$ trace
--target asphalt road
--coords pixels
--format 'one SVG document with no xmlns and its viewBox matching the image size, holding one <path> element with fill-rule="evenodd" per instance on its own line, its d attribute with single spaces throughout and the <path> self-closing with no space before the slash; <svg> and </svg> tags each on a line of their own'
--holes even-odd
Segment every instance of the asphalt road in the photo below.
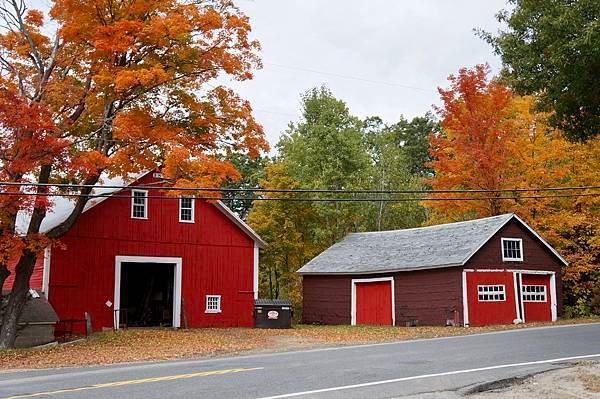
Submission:
<svg viewBox="0 0 600 399">
<path fill-rule="evenodd" d="M 550 327 L 437 339 L 253 355 L 236 357 L 82 368 L 8 372 L 0 373 L 0 398 L 204 398 L 278 398 L 297 397 L 320 398 L 385 398 L 415 395 L 422 397 L 458 397 L 460 390 L 473 385 L 542 371 L 580 360 L 600 360 L 600 323 L 583 325 Z"/>
</svg>

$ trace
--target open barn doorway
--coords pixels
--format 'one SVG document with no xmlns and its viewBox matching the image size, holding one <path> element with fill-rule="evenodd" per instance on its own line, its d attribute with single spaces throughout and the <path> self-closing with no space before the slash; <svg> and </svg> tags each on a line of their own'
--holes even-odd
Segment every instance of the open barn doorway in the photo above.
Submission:
<svg viewBox="0 0 600 399">
<path fill-rule="evenodd" d="M 142 263 L 124 262 L 121 268 L 121 322 L 131 327 L 141 327 L 172 326 L 173 314 L 173 304 L 174 264 Z"/>
<path fill-rule="evenodd" d="M 148 327 L 165 326 L 180 327 L 181 293 L 181 258 L 117 256 L 115 266 L 115 286 L 114 309 L 115 315 L 114 322 L 117 329 L 124 326 L 133 327 Z"/>
</svg>

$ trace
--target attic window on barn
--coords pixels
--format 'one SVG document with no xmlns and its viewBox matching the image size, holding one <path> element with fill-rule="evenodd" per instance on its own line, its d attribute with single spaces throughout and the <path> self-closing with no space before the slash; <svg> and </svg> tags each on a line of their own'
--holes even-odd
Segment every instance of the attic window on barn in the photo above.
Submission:
<svg viewBox="0 0 600 399">
<path fill-rule="evenodd" d="M 205 313 L 221 313 L 221 296 L 219 295 L 207 295 L 206 298 L 206 306 Z"/>
<path fill-rule="evenodd" d="M 138 219 L 147 219 L 147 210 L 148 192 L 145 190 L 132 190 L 132 200 L 131 217 Z"/>
<path fill-rule="evenodd" d="M 522 239 L 518 238 L 501 238 L 502 246 L 502 261 L 523 261 Z"/>
<path fill-rule="evenodd" d="M 478 302 L 505 301 L 506 297 L 505 292 L 505 285 L 477 285 L 478 293 Z"/>
<path fill-rule="evenodd" d="M 194 212 L 195 208 L 194 199 L 191 197 L 182 197 L 179 202 L 180 206 L 179 207 L 179 221 L 185 223 L 194 223 Z"/>
<path fill-rule="evenodd" d="M 524 302 L 546 302 L 546 285 L 522 285 L 522 297 Z"/>
</svg>

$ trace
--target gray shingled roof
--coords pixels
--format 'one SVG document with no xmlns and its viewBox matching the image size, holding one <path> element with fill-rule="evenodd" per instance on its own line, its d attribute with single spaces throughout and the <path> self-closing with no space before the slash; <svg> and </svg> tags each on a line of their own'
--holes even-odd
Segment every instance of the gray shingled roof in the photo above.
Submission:
<svg viewBox="0 0 600 399">
<path fill-rule="evenodd" d="M 502 215 L 462 222 L 452 223 L 419 228 L 378 232 L 352 233 L 314 258 L 299 270 L 299 274 L 346 274 L 375 273 L 436 268 L 462 265 L 503 226 L 514 217 L 521 221 L 515 214 L 504 214 Z"/>
</svg>

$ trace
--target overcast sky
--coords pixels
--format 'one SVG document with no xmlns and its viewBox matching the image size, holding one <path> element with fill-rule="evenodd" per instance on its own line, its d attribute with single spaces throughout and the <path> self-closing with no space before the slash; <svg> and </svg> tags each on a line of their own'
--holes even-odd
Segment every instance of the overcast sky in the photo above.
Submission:
<svg viewBox="0 0 600 399">
<path fill-rule="evenodd" d="M 446 78 L 463 66 L 471 67 L 479 63 L 489 63 L 493 71 L 499 71 L 500 62 L 489 45 L 474 34 L 473 27 L 495 32 L 500 26 L 493 15 L 506 6 L 506 0 L 418 0 L 236 0 L 237 5 L 250 17 L 254 37 L 261 42 L 264 68 L 256 72 L 254 80 L 233 85 L 238 92 L 252 103 L 256 118 L 264 126 L 267 137 L 273 148 L 290 120 L 298 120 L 300 113 L 300 94 L 312 87 L 325 84 L 333 91 L 334 95 L 347 103 L 352 113 L 360 117 L 376 115 L 391 123 L 397 121 L 401 114 L 409 118 L 427 113 L 438 100 L 437 86 L 446 86 Z M 333 75 L 349 76 L 355 80 Z"/>
</svg>

